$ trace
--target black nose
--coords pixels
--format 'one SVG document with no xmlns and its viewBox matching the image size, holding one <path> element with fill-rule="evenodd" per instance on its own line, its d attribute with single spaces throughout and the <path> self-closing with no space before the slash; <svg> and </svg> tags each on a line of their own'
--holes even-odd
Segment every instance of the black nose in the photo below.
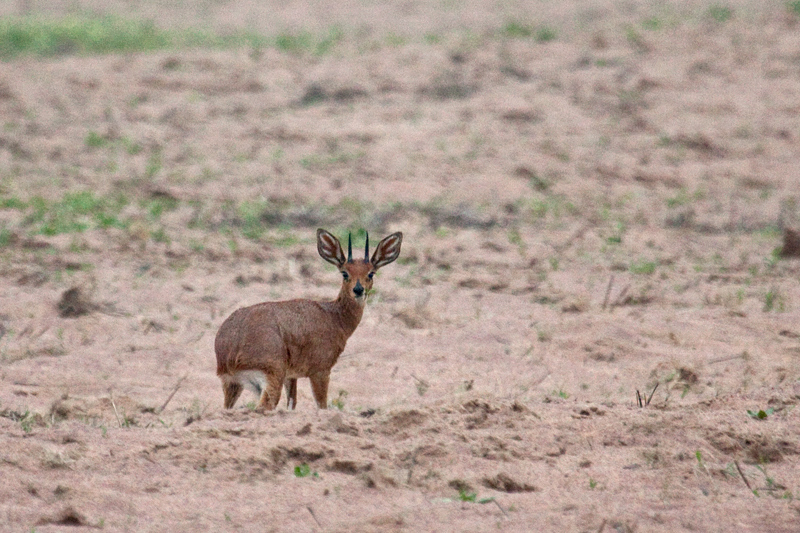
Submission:
<svg viewBox="0 0 800 533">
<path fill-rule="evenodd" d="M 353 291 L 357 297 L 358 297 L 362 296 L 364 292 L 364 288 L 360 283 L 360 281 L 357 281 L 356 285 L 353 287 Z"/>
</svg>

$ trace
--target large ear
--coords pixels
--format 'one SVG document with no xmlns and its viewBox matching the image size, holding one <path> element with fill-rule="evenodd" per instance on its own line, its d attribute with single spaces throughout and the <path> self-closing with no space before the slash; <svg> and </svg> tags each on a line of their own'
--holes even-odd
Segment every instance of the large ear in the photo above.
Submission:
<svg viewBox="0 0 800 533">
<path fill-rule="evenodd" d="M 319 255 L 328 262 L 335 265 L 340 268 L 345 264 L 346 260 L 342 248 L 338 239 L 330 233 L 321 228 L 317 230 L 317 243 Z"/>
<path fill-rule="evenodd" d="M 371 259 L 371 263 L 374 270 L 376 270 L 396 260 L 400 253 L 402 240 L 403 236 L 402 232 L 396 232 L 384 238 L 378 245 Z"/>
</svg>

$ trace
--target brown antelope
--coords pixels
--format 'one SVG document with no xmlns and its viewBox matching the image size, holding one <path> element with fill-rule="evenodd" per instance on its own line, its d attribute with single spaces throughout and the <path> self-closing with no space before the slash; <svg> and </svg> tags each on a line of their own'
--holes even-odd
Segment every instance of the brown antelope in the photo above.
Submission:
<svg viewBox="0 0 800 533">
<path fill-rule="evenodd" d="M 348 236 L 348 255 L 346 260 L 339 239 L 323 229 L 317 229 L 317 249 L 323 259 L 337 266 L 344 279 L 337 299 L 330 302 L 318 302 L 304 299 L 276 302 L 266 302 L 238 309 L 226 319 L 219 329 L 215 341 L 218 375 L 222 382 L 225 409 L 231 409 L 246 386 L 261 395 L 258 410 L 272 410 L 278 405 L 282 386 L 285 382 L 288 409 L 296 407 L 297 378 L 310 377 L 313 395 L 319 409 L 326 409 L 330 372 L 362 317 L 367 295 L 373 286 L 373 275 L 380 268 L 396 260 L 401 252 L 402 232 L 394 233 L 382 239 L 370 260 L 368 234 L 363 260 L 352 260 L 352 240 Z"/>
</svg>

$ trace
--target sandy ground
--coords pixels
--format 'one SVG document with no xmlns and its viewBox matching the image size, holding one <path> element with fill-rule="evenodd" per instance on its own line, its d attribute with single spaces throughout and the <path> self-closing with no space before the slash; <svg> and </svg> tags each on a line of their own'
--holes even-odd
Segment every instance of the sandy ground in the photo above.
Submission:
<svg viewBox="0 0 800 533">
<path fill-rule="evenodd" d="M 199 50 L 99 57 L 21 58 L 0 66 L 0 531 L 72 531 L 74 526 L 132 531 L 797 531 L 800 523 L 800 259 L 781 256 L 785 229 L 800 226 L 800 20 L 781 3 L 742 2 L 433 2 L 186 2 L 168 8 L 143 2 L 6 2 L 4 15 L 24 9 L 58 15 L 74 10 L 154 18 L 160 26 L 255 30 L 270 34 L 307 31 L 312 40 L 339 34 L 331 50 Z M 297 410 L 253 413 L 255 397 L 247 391 L 234 410 L 224 411 L 213 351 L 215 330 L 234 309 L 257 302 L 292 298 L 333 299 L 340 276 L 315 253 L 315 228 L 376 239 L 398 229 L 405 234 L 401 259 L 380 271 L 363 320 L 332 373 L 329 410 L 315 409 L 307 380 L 300 380 Z"/>
</svg>

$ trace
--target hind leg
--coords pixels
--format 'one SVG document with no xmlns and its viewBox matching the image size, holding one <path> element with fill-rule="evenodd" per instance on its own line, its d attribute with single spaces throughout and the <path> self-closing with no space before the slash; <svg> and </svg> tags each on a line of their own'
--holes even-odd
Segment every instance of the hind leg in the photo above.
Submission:
<svg viewBox="0 0 800 533">
<path fill-rule="evenodd" d="M 282 386 L 284 381 L 285 374 L 280 374 L 276 373 L 265 373 L 266 379 L 266 386 L 261 395 L 258 410 L 269 411 L 275 409 L 280 399 Z"/>
<path fill-rule="evenodd" d="M 222 380 L 222 384 L 224 395 L 224 405 L 225 409 L 230 409 L 233 407 L 243 391 L 243 386 L 238 381 L 229 378 L 227 379 L 223 377 Z"/>
<path fill-rule="evenodd" d="M 296 406 L 297 400 L 297 378 L 289 378 L 285 380 L 284 385 L 286 391 L 287 399 L 287 409 L 294 410 Z"/>
</svg>

